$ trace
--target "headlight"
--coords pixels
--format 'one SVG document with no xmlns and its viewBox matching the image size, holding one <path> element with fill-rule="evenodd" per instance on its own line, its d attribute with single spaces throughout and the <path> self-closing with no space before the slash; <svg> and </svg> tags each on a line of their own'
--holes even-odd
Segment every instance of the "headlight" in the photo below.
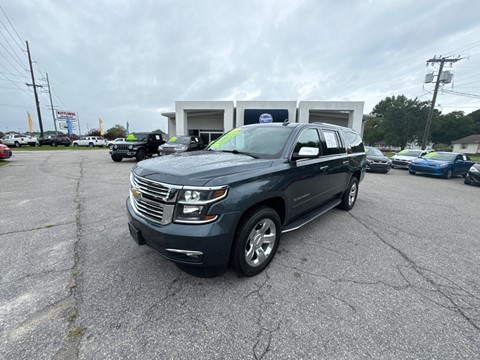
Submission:
<svg viewBox="0 0 480 360">
<path fill-rule="evenodd" d="M 441 163 L 443 164 L 437 164 L 436 167 L 440 168 L 444 168 L 448 166 L 450 164 L 446 163 Z"/>
<path fill-rule="evenodd" d="M 163 149 L 163 145 L 161 145 L 158 147 L 158 151 L 164 150 Z"/>
<path fill-rule="evenodd" d="M 221 187 L 207 187 L 203 188 L 199 187 L 191 188 L 186 187 L 180 191 L 174 219 L 174 221 L 182 223 L 206 223 L 214 220 L 219 216 L 217 215 L 207 214 L 209 209 L 212 204 L 226 197 L 228 189 L 225 185 Z"/>
<path fill-rule="evenodd" d="M 477 173 L 480 172 L 476 167 L 472 166 L 469 170 L 471 172 Z"/>
<path fill-rule="evenodd" d="M 133 148 L 133 145 L 129 145 L 128 148 L 130 150 L 134 149 Z"/>
</svg>

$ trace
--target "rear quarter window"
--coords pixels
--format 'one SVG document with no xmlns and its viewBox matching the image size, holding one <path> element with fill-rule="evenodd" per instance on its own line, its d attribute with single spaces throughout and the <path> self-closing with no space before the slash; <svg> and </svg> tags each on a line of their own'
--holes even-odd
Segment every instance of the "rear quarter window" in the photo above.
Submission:
<svg viewBox="0 0 480 360">
<path fill-rule="evenodd" d="M 347 146 L 347 151 L 350 153 L 364 152 L 365 150 L 363 142 L 359 134 L 353 131 L 345 131 L 345 133 L 344 134 L 348 143 Z"/>
</svg>

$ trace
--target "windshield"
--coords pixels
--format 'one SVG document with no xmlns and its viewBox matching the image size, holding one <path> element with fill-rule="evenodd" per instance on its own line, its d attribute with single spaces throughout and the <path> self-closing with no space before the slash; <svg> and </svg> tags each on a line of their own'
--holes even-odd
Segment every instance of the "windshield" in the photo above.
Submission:
<svg viewBox="0 0 480 360">
<path fill-rule="evenodd" d="M 128 135 L 126 140 L 129 141 L 147 141 L 147 140 L 149 133 L 132 133 Z"/>
<path fill-rule="evenodd" d="M 168 144 L 190 144 L 191 138 L 188 136 L 177 136 L 169 139 Z"/>
<path fill-rule="evenodd" d="M 430 160 L 449 161 L 454 161 L 457 155 L 457 154 L 450 153 L 444 152 L 432 152 L 427 154 L 422 158 L 430 159 Z"/>
<path fill-rule="evenodd" d="M 285 147 L 286 142 L 293 129 L 292 127 L 267 126 L 262 127 L 256 126 L 246 126 L 233 129 L 216 140 L 209 146 L 208 150 L 216 151 L 235 152 L 251 154 L 256 157 L 265 158 L 278 158 Z"/>
<path fill-rule="evenodd" d="M 412 157 L 419 157 L 421 155 L 422 151 L 423 150 L 412 150 L 407 149 L 400 151 L 397 155 L 407 156 Z"/>
<path fill-rule="evenodd" d="M 375 148 L 367 148 L 366 153 L 368 154 L 366 155 L 379 156 L 384 156 L 384 155 L 379 149 Z"/>
</svg>

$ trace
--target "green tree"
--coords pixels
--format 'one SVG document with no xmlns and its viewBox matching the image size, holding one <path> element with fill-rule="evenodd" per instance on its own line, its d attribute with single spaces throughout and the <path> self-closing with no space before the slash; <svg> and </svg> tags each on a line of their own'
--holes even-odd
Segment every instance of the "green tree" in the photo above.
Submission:
<svg viewBox="0 0 480 360">
<path fill-rule="evenodd" d="M 474 120 L 469 116 L 465 116 L 464 111 L 455 111 L 435 118 L 432 124 L 431 138 L 434 143 L 450 144 L 453 141 L 474 134 L 475 126 Z"/>
<path fill-rule="evenodd" d="M 115 126 L 109 129 L 105 132 L 104 136 L 106 139 L 113 140 L 117 138 L 125 138 L 126 136 L 126 128 L 123 126 L 119 124 L 116 124 Z"/>
<path fill-rule="evenodd" d="M 382 119 L 377 117 L 367 120 L 364 127 L 363 138 L 365 144 L 372 146 L 378 143 L 383 140 L 385 136 L 385 132 L 383 127 L 383 123 Z"/>
<path fill-rule="evenodd" d="M 90 136 L 101 136 L 100 131 L 99 129 L 93 129 L 89 130 L 89 131 L 87 135 Z"/>
<path fill-rule="evenodd" d="M 474 134 L 480 134 L 480 109 L 466 115 L 474 121 Z"/>
<path fill-rule="evenodd" d="M 422 102 L 417 99 L 409 99 L 403 95 L 384 98 L 373 109 L 372 114 L 381 114 L 383 117 L 383 129 L 385 136 L 384 140 L 386 144 L 403 148 L 410 142 L 419 142 L 422 138 L 428 114 L 429 106 L 429 102 Z"/>
</svg>

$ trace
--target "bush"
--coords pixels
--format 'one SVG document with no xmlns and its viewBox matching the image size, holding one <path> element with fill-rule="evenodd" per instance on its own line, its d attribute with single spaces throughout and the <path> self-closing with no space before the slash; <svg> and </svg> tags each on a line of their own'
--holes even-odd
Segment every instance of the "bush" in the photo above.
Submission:
<svg viewBox="0 0 480 360">
<path fill-rule="evenodd" d="M 439 143 L 434 145 L 433 149 L 437 151 L 444 151 L 451 152 L 453 150 L 453 146 L 452 145 L 444 144 Z"/>
</svg>

